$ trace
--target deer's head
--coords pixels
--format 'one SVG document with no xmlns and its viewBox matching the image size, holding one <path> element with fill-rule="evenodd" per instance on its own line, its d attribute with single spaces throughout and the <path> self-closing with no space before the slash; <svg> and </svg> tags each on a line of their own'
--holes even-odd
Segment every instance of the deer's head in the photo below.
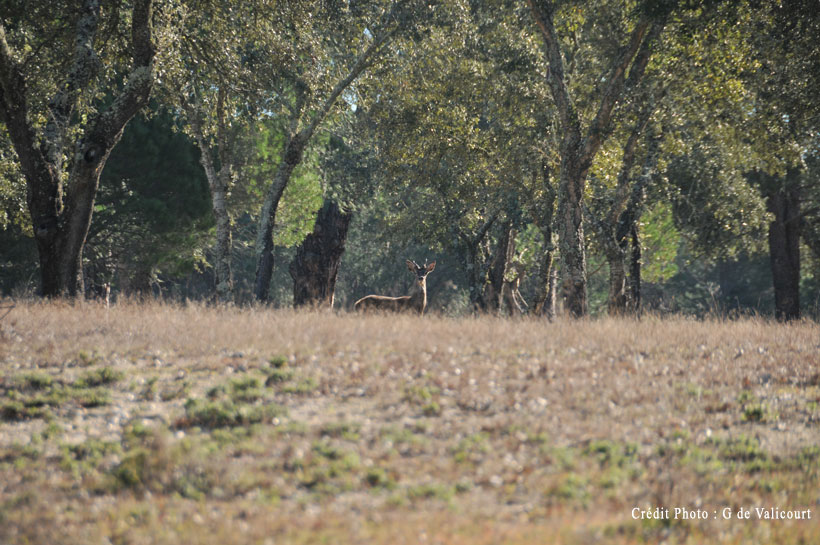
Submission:
<svg viewBox="0 0 820 545">
<path fill-rule="evenodd" d="M 409 270 L 414 273 L 416 282 L 419 287 L 425 287 L 426 279 L 427 275 L 434 270 L 436 264 L 435 260 L 428 265 L 426 261 L 424 265 L 420 266 L 413 261 L 407 259 L 406 263 Z"/>
</svg>

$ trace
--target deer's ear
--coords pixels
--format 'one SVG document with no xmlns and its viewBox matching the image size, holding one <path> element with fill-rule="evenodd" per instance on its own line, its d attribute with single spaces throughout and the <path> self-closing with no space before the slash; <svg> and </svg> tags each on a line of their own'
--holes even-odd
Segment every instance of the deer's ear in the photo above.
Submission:
<svg viewBox="0 0 820 545">
<path fill-rule="evenodd" d="M 416 266 L 414 262 L 410 260 L 406 260 L 406 263 L 408 268 L 411 272 L 415 272 L 416 268 Z"/>
<path fill-rule="evenodd" d="M 433 271 L 437 262 L 434 261 L 427 265 L 427 271 L 428 273 Z"/>
</svg>

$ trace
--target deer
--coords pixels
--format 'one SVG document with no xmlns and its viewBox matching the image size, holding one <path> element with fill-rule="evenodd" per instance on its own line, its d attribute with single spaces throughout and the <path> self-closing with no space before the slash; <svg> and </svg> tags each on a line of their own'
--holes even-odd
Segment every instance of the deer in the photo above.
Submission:
<svg viewBox="0 0 820 545">
<path fill-rule="evenodd" d="M 435 269 L 436 261 L 431 262 L 428 266 L 426 260 L 424 265 L 420 266 L 413 261 L 406 260 L 407 267 L 414 275 L 414 281 L 410 295 L 394 297 L 379 295 L 368 295 L 356 301 L 354 308 L 361 312 L 374 310 L 379 311 L 406 312 L 415 312 L 422 316 L 427 306 L 426 285 L 426 276 Z"/>
</svg>

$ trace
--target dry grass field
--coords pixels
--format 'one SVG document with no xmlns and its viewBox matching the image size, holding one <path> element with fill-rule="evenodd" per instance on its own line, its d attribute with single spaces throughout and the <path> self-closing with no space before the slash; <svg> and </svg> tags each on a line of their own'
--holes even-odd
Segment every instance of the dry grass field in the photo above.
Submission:
<svg viewBox="0 0 820 545">
<path fill-rule="evenodd" d="M 126 303 L 106 308 L 93 304 L 17 303 L 0 325 L 0 544 L 69 544 L 228 543 L 287 544 L 451 544 L 820 543 L 820 326 L 809 322 L 786 326 L 763 320 L 711 321 L 672 319 L 557 321 L 359 315 Z M 804 519 L 762 520 L 771 512 Z M 669 517 L 640 520 L 640 510 L 665 515 Z"/>
</svg>

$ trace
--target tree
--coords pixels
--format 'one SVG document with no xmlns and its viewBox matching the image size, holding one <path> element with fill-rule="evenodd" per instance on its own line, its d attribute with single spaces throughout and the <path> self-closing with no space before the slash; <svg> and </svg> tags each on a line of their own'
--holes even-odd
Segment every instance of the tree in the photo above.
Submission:
<svg viewBox="0 0 820 545">
<path fill-rule="evenodd" d="M 646 157 L 640 176 L 633 177 L 632 170 L 635 160 L 636 147 L 646 127 L 653 109 L 647 106 L 639 117 L 624 147 L 621 167 L 614 192 L 606 201 L 606 205 L 602 213 L 595 213 L 589 208 L 585 208 L 586 216 L 596 232 L 609 268 L 609 279 L 608 312 L 612 315 L 623 315 L 629 307 L 637 314 L 640 309 L 640 245 L 638 231 L 638 225 L 644 204 L 646 189 L 652 179 L 658 160 L 660 138 L 650 132 L 646 135 L 647 143 Z M 632 242 L 632 258 L 627 268 L 627 259 L 630 238 Z M 628 285 L 628 269 L 631 269 L 632 284 Z"/>
<path fill-rule="evenodd" d="M 233 222 L 231 203 L 242 168 L 248 157 L 249 144 L 256 125 L 260 124 L 271 99 L 271 79 L 275 77 L 279 66 L 271 66 L 271 59 L 280 59 L 283 47 L 276 41 L 277 29 L 275 20 L 283 8 L 269 9 L 250 1 L 241 4 L 205 1 L 189 1 L 179 35 L 177 67 L 165 81 L 164 89 L 168 101 L 176 105 L 186 122 L 185 130 L 196 142 L 201 154 L 200 159 L 209 184 L 213 214 L 216 225 L 216 239 L 213 253 L 216 298 L 222 303 L 233 301 L 232 228 Z"/>
<path fill-rule="evenodd" d="M 772 216 L 768 234 L 770 261 L 775 295 L 775 316 L 780 320 L 789 321 L 800 317 L 800 238 L 811 242 L 815 236 L 812 232 L 800 233 L 805 228 L 811 228 L 810 215 L 801 210 L 804 200 L 816 194 L 811 188 L 809 163 L 816 148 L 820 117 L 817 96 L 820 91 L 820 54 L 816 45 L 820 26 L 816 3 L 804 0 L 783 3 L 769 2 L 757 9 L 747 28 L 759 70 L 749 76 L 748 82 L 755 94 L 754 120 L 764 127 L 774 144 L 766 151 L 772 156 L 768 164 L 751 175 L 756 181 Z"/>
<path fill-rule="evenodd" d="M 98 36 L 102 18 L 100 0 L 85 0 L 79 9 L 73 10 L 66 4 L 26 2 L 24 7 L 6 5 L 0 25 L 0 118 L 8 130 L 26 180 L 28 207 L 40 260 L 41 292 L 44 296 L 82 296 L 82 251 L 90 224 L 100 176 L 110 152 L 119 140 L 125 125 L 148 101 L 154 82 L 155 49 L 152 17 L 152 0 L 136 0 L 130 14 L 120 12 L 121 6 L 112 6 L 110 27 L 117 31 L 117 15 L 130 16 L 130 48 L 132 61 L 121 86 L 116 83 L 125 68 L 115 56 L 123 52 L 95 49 L 95 44 L 104 41 Z M 71 39 L 56 39 L 54 33 L 61 33 L 63 20 L 73 21 L 74 29 Z M 54 9 L 60 9 L 64 18 L 53 17 Z M 42 31 L 41 25 L 52 25 L 51 31 Z M 73 47 L 70 53 L 61 47 Z"/>
<path fill-rule="evenodd" d="M 95 203 L 95 216 L 89 232 L 85 249 L 85 272 L 86 290 L 97 290 L 107 282 L 113 290 L 132 294 L 148 293 L 159 277 L 173 282 L 201 266 L 213 226 L 208 193 L 208 183 L 200 166 L 198 148 L 186 135 L 173 128 L 177 117 L 168 111 L 158 111 L 149 118 L 138 115 L 126 127 L 119 145 L 113 150 L 101 177 L 100 188 Z"/>
<path fill-rule="evenodd" d="M 347 233 L 353 213 L 341 211 L 338 203 L 331 199 L 326 199 L 316 218 L 314 229 L 298 247 L 296 255 L 290 265 L 289 271 L 294 283 L 294 292 L 293 299 L 295 307 L 306 306 L 333 308 L 336 282 L 342 256 L 344 252 Z"/>
<path fill-rule="evenodd" d="M 290 67 L 282 73 L 274 85 L 285 104 L 287 115 L 285 141 L 276 173 L 268 190 L 260 214 L 256 245 L 257 260 L 254 291 L 257 301 L 267 301 L 273 267 L 273 232 L 279 203 L 295 169 L 301 163 L 306 149 L 320 125 L 331 112 L 341 95 L 371 66 L 380 59 L 398 33 L 409 23 L 414 13 L 413 3 L 399 2 L 384 6 L 377 2 L 372 6 L 347 6 L 338 12 L 330 6 L 325 12 L 319 7 L 317 12 L 306 18 L 328 26 L 299 29 L 305 32 L 295 34 L 294 39 L 302 41 Z M 324 52 L 330 52 L 330 58 L 321 62 L 317 59 L 318 49 L 311 40 L 324 41 Z M 376 14 L 366 13 L 366 7 L 372 7 Z M 329 88 L 327 81 L 334 83 Z"/>
<path fill-rule="evenodd" d="M 616 104 L 635 88 L 642 78 L 656 42 L 664 27 L 669 13 L 668 7 L 664 5 L 653 11 L 641 5 L 632 13 L 607 13 L 606 8 L 598 10 L 622 25 L 612 30 L 618 35 L 629 34 L 624 42 L 619 44 L 598 96 L 597 112 L 585 129 L 578 107 L 577 97 L 573 97 L 566 76 L 563 48 L 554 21 L 558 10 L 553 3 L 541 0 L 528 0 L 533 18 L 545 44 L 545 54 L 549 63 L 547 77 L 563 135 L 560 145 L 561 162 L 558 189 L 558 217 L 560 249 L 564 267 L 564 283 L 568 310 L 575 318 L 587 314 L 586 264 L 583 219 L 583 203 L 587 174 L 597 153 L 611 131 L 612 118 Z"/>
<path fill-rule="evenodd" d="M 301 242 L 289 267 L 289 272 L 293 281 L 294 306 L 303 306 L 333 308 L 336 282 L 346 245 L 348 230 L 355 213 L 366 208 L 371 202 L 365 197 L 374 191 L 374 170 L 372 162 L 373 154 L 369 144 L 367 127 L 369 119 L 361 108 L 357 108 L 355 114 L 345 116 L 345 120 L 337 124 L 326 145 L 319 149 L 316 168 L 322 175 L 323 205 L 317 212 L 312 232 Z"/>
</svg>

